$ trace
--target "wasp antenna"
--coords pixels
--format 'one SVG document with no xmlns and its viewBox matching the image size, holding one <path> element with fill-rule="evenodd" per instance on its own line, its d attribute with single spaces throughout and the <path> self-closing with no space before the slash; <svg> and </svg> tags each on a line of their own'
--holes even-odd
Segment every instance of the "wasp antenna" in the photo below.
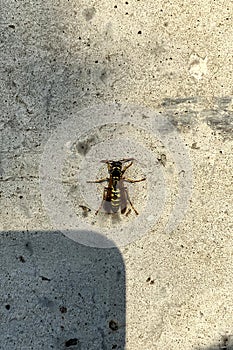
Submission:
<svg viewBox="0 0 233 350">
<path fill-rule="evenodd" d="M 137 159 L 133 158 L 128 158 L 126 159 L 121 159 L 120 162 L 127 162 L 132 161 Z"/>
<path fill-rule="evenodd" d="M 99 162 L 104 163 L 108 163 L 112 161 L 108 160 L 102 160 Z"/>
<path fill-rule="evenodd" d="M 137 159 L 134 158 L 126 158 L 128 159 L 115 160 L 115 161 L 113 160 L 102 160 L 99 162 L 104 163 L 118 162 L 117 161 L 119 162 L 123 162 L 121 163 L 132 161 Z"/>
</svg>

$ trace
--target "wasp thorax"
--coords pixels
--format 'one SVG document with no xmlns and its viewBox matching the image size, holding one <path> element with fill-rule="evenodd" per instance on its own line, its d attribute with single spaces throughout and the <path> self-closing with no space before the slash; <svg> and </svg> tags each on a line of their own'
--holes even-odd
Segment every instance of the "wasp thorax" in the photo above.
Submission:
<svg viewBox="0 0 233 350">
<path fill-rule="evenodd" d="M 109 173 L 113 176 L 119 176 L 121 174 L 122 168 L 122 163 L 120 162 L 113 162 L 109 164 L 108 169 Z"/>
</svg>

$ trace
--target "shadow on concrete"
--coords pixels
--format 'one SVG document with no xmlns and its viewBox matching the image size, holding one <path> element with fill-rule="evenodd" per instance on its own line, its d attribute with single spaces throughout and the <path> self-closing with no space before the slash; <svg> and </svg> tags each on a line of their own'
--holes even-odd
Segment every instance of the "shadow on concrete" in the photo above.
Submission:
<svg viewBox="0 0 233 350">
<path fill-rule="evenodd" d="M 226 334 L 221 336 L 218 343 L 217 344 L 213 344 L 208 347 L 204 347 L 196 348 L 196 350 L 233 350 L 233 346 L 232 335 L 228 334 Z"/>
<path fill-rule="evenodd" d="M 209 347 L 201 348 L 197 348 L 194 350 L 233 350 L 233 345 L 228 345 L 230 346 L 226 345 L 222 344 L 223 345 L 219 344 L 214 344 Z"/>
<path fill-rule="evenodd" d="M 1 328 L 0 341 L 2 349 L 38 350 L 45 349 L 99 350 L 125 349 L 125 269 L 121 254 L 117 248 L 105 249 L 90 248 L 76 243 L 57 232 L 22 232 L 3 232 L 0 237 L 1 251 L 0 263 L 1 267 L 1 283 L 0 287 L 1 307 Z"/>
<path fill-rule="evenodd" d="M 207 348 L 200 348 L 200 350 L 233 350 L 233 346 L 231 345 L 232 346 L 225 345 L 227 346 L 222 345 L 222 346 L 218 344 L 211 346 Z"/>
</svg>

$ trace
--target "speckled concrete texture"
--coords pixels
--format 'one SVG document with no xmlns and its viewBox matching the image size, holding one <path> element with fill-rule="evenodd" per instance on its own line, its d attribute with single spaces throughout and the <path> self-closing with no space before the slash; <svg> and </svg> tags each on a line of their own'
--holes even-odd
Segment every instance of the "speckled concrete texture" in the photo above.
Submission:
<svg viewBox="0 0 233 350">
<path fill-rule="evenodd" d="M 1 319 L 0 350 L 46 350 L 50 349 L 95 350 L 127 349 L 154 350 L 228 350 L 233 349 L 232 216 L 232 164 L 233 132 L 232 85 L 233 5 L 230 0 L 186 1 L 95 1 L 63 0 L 45 1 L 35 0 L 17 1 L 6 0 L 1 3 L 0 19 L 1 71 L 0 90 L 0 206 L 1 210 L 0 231 L 0 313 Z M 105 103 L 130 104 L 146 107 L 168 118 L 182 140 L 192 164 L 193 183 L 192 196 L 184 219 L 172 233 L 167 234 L 157 227 L 166 221 L 167 211 L 159 220 L 143 237 L 122 248 L 100 249 L 83 246 L 63 235 L 52 224 L 41 197 L 39 171 L 42 153 L 51 135 L 61 123 L 92 105 Z M 171 159 L 157 157 L 168 177 L 173 175 Z M 80 139 L 77 150 L 85 159 L 89 151 Z M 93 141 L 90 147 L 98 147 L 98 142 Z M 75 186 L 72 196 L 75 201 Z"/>
</svg>

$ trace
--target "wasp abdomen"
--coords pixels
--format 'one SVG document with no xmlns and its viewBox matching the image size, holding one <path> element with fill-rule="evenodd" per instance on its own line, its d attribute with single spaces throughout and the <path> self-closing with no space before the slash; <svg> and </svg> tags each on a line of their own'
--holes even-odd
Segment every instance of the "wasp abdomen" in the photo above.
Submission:
<svg viewBox="0 0 233 350">
<path fill-rule="evenodd" d="M 111 209 L 113 213 L 119 212 L 118 211 L 121 206 L 122 208 L 122 184 L 121 180 L 122 176 L 122 171 L 116 167 L 114 171 L 114 175 L 112 178 L 112 182 L 111 201 Z"/>
<path fill-rule="evenodd" d="M 115 212 L 117 212 L 120 206 L 121 198 L 121 194 L 119 189 L 112 189 L 111 198 L 112 211 Z"/>
</svg>

